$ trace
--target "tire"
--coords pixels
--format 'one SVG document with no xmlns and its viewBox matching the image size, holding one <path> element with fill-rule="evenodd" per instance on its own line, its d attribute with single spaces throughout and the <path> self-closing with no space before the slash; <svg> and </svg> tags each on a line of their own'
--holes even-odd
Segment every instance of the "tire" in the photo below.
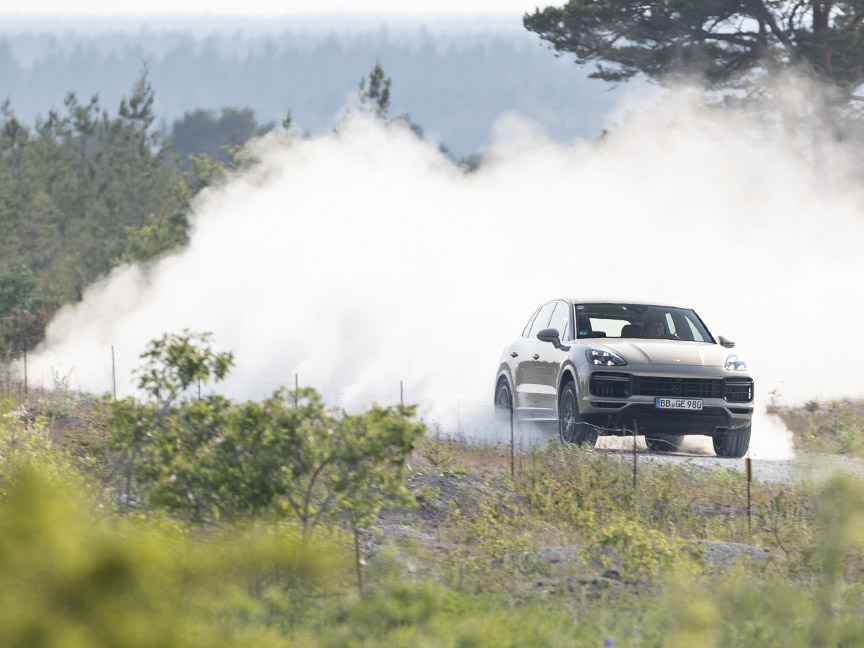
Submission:
<svg viewBox="0 0 864 648">
<path fill-rule="evenodd" d="M 496 387 L 494 404 L 496 425 L 499 430 L 505 429 L 509 430 L 512 405 L 512 394 L 509 384 L 506 379 L 501 379 Z"/>
<path fill-rule="evenodd" d="M 751 426 L 749 423 L 746 427 L 727 431 L 712 438 L 716 456 L 721 457 L 740 458 L 745 456 L 749 447 L 751 432 Z"/>
<path fill-rule="evenodd" d="M 680 449 L 683 439 L 683 435 L 659 435 L 645 436 L 646 447 L 653 452 L 675 452 Z"/>
<path fill-rule="evenodd" d="M 558 407 L 559 419 L 559 440 L 564 444 L 588 445 L 592 448 L 596 442 L 598 434 L 596 428 L 586 423 L 579 415 L 575 385 L 571 382 L 567 382 L 559 397 Z"/>
</svg>

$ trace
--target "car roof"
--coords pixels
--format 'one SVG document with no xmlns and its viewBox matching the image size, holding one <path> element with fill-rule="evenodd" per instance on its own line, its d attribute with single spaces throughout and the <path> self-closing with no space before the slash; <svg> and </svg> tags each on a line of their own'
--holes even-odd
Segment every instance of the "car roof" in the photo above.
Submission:
<svg viewBox="0 0 864 648">
<path fill-rule="evenodd" d="M 627 298 L 623 299 L 607 296 L 589 296 L 587 297 L 573 297 L 568 300 L 575 304 L 611 304 L 634 305 L 643 305 L 660 306 L 677 308 L 692 309 L 692 307 L 684 304 L 667 300 L 641 299 Z"/>
</svg>

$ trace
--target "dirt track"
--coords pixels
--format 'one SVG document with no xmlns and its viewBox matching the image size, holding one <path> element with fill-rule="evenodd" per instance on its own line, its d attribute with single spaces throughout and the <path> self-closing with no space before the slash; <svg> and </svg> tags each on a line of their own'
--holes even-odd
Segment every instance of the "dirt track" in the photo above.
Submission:
<svg viewBox="0 0 864 648">
<path fill-rule="evenodd" d="M 838 472 L 854 474 L 864 479 L 864 460 L 841 456 L 813 455 L 798 455 L 791 459 L 780 460 L 756 458 L 751 459 L 754 480 L 777 483 L 789 483 L 808 480 L 821 481 Z M 707 454 L 710 450 L 694 452 L 662 453 L 648 452 L 641 440 L 637 438 L 637 462 L 652 461 L 660 463 L 690 464 L 707 468 L 726 468 L 735 470 L 743 474 L 745 470 L 745 459 L 721 458 Z M 629 459 L 632 455 L 632 444 L 629 440 L 625 442 L 619 439 L 602 439 L 598 446 L 598 451 L 618 454 Z"/>
<path fill-rule="evenodd" d="M 754 480 L 777 483 L 789 483 L 811 479 L 817 481 L 822 481 L 837 472 L 849 473 L 864 478 L 864 460 L 836 455 L 809 455 L 801 454 L 782 459 L 766 458 L 764 453 L 755 452 L 752 461 Z M 652 461 L 663 463 L 686 463 L 707 468 L 727 468 L 745 473 L 745 459 L 721 458 L 715 455 L 709 438 L 699 436 L 687 437 L 680 452 L 672 453 L 649 452 L 642 436 L 636 436 L 637 462 Z M 598 439 L 596 451 L 622 455 L 628 459 L 632 456 L 633 441 L 626 437 L 607 437 Z M 556 438 L 553 434 L 534 430 L 531 434 L 524 432 L 521 439 L 517 435 L 516 444 L 523 449 L 532 444 L 544 444 Z M 498 442 L 503 445 L 509 444 L 509 439 L 499 438 Z M 785 456 L 792 451 L 784 451 Z"/>
</svg>

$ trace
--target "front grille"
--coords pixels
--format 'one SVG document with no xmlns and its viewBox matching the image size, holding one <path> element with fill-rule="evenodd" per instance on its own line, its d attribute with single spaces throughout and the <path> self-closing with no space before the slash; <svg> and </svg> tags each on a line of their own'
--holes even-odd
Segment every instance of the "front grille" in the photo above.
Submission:
<svg viewBox="0 0 864 648">
<path fill-rule="evenodd" d="M 625 374 L 599 372 L 592 374 L 590 382 L 590 393 L 594 396 L 609 398 L 628 398 L 632 395 L 680 398 L 706 398 L 723 399 L 731 403 L 748 403 L 753 401 L 753 380 L 748 378 L 711 379 L 646 376 L 632 376 Z"/>
<path fill-rule="evenodd" d="M 637 395 L 660 397 L 693 398 L 723 398 L 723 380 L 717 379 L 682 378 L 658 377 L 643 377 L 635 376 L 633 393 Z"/>
<path fill-rule="evenodd" d="M 736 402 L 741 403 L 753 401 L 753 381 L 749 379 L 733 378 L 735 379 L 726 379 L 725 384 L 725 399 L 729 402 Z"/>
<path fill-rule="evenodd" d="M 591 375 L 590 388 L 590 393 L 595 396 L 614 398 L 628 398 L 631 394 L 630 388 L 631 382 L 631 377 L 625 374 L 603 373 L 595 373 Z"/>
</svg>

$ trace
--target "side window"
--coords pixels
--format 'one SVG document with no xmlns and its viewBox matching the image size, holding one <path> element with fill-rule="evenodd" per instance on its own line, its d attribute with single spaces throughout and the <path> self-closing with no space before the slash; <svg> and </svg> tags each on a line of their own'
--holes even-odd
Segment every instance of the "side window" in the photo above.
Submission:
<svg viewBox="0 0 864 648">
<path fill-rule="evenodd" d="M 549 328 L 558 329 L 560 340 L 568 340 L 570 318 L 568 305 L 564 302 L 557 302 L 549 324 Z"/>
<path fill-rule="evenodd" d="M 538 314 L 533 323 L 528 338 L 535 339 L 538 332 L 549 327 L 549 321 L 557 302 L 552 302 L 545 305 L 539 310 Z"/>
<path fill-rule="evenodd" d="M 522 333 L 522 337 L 525 338 L 529 337 L 530 329 L 531 331 L 531 326 L 537 315 L 539 311 L 539 308 L 537 312 L 536 310 L 529 319 Z"/>
</svg>

